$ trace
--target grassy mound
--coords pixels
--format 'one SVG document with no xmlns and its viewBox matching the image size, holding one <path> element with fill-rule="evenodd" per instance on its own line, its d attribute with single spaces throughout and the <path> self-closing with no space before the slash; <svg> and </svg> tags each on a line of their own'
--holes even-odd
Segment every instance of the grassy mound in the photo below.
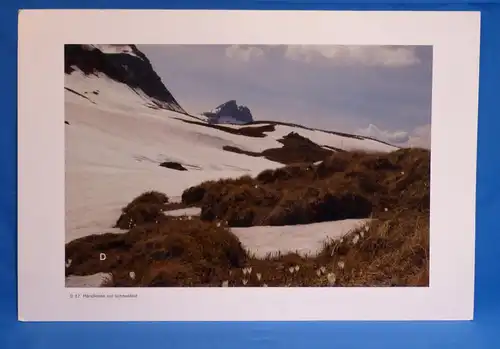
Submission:
<svg viewBox="0 0 500 349">
<path fill-rule="evenodd" d="M 157 224 L 147 224 L 134 228 L 123 234 L 112 234 L 94 235 L 75 240 L 66 245 L 66 258 L 72 260 L 71 264 L 65 274 L 84 275 L 101 272 L 112 273 L 114 286 L 190 286 L 204 284 L 209 284 L 227 274 L 229 269 L 242 267 L 246 261 L 247 255 L 239 241 L 226 227 L 222 227 L 195 219 L 168 218 Z M 101 252 L 106 254 L 106 259 L 102 262 L 99 257 Z M 133 270 L 136 276 L 134 280 L 128 274 Z"/>
<path fill-rule="evenodd" d="M 139 225 L 142 225 L 148 223 L 157 223 L 163 220 L 165 217 L 163 213 L 167 206 L 169 201 L 168 197 L 162 193 L 154 191 L 149 191 L 137 197 L 125 207 L 122 209 L 122 213 L 118 219 L 115 225 L 116 228 L 125 229 L 129 229 Z"/>
<path fill-rule="evenodd" d="M 254 178 L 247 176 L 230 180 L 211 181 L 186 189 L 181 198 L 186 204 L 197 205 L 202 208 L 201 218 L 208 221 L 220 220 L 227 221 L 230 226 L 244 227 L 258 225 L 280 225 L 303 224 L 342 219 L 384 216 L 385 212 L 403 208 L 419 211 L 429 209 L 430 151 L 419 149 L 405 149 L 386 154 L 369 154 L 358 152 L 344 152 L 334 153 L 319 164 L 296 164 L 273 170 L 264 171 Z"/>
</svg>

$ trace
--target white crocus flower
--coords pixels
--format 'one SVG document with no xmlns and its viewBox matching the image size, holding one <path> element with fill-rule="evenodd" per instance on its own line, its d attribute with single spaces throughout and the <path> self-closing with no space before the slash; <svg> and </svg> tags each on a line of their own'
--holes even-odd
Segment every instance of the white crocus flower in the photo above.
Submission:
<svg viewBox="0 0 500 349">
<path fill-rule="evenodd" d="M 354 245 L 358 243 L 357 242 L 359 241 L 359 235 L 356 234 L 353 239 L 352 242 Z"/>
<path fill-rule="evenodd" d="M 327 275 L 327 279 L 330 286 L 333 286 L 335 284 L 336 280 L 336 275 L 334 273 L 330 273 Z"/>
</svg>

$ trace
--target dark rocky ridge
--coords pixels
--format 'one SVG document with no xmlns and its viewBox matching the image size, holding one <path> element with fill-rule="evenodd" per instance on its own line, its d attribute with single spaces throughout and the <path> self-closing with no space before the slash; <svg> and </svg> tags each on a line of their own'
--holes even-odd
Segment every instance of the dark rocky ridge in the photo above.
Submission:
<svg viewBox="0 0 500 349">
<path fill-rule="evenodd" d="M 179 104 L 173 96 L 164 85 L 161 79 L 156 73 L 147 57 L 133 45 L 127 45 L 133 54 L 123 53 L 105 53 L 96 47 L 89 45 L 67 44 L 65 47 L 65 74 L 71 74 L 77 66 L 85 75 L 94 74 L 99 72 L 104 74 L 115 81 L 123 83 L 135 90 L 139 89 L 152 99 L 152 101 L 157 107 L 174 111 L 186 114 L 186 112 Z"/>
<path fill-rule="evenodd" d="M 245 106 L 237 104 L 235 100 L 231 100 L 222 104 L 217 107 L 212 111 L 203 113 L 208 119 L 209 123 L 230 123 L 234 122 L 243 123 L 249 123 L 254 121 L 251 113 L 249 108 Z"/>
</svg>

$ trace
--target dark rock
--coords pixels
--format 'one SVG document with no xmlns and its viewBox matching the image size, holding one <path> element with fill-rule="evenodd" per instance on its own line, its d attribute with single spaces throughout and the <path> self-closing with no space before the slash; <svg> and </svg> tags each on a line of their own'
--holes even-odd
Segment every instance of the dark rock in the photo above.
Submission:
<svg viewBox="0 0 500 349">
<path fill-rule="evenodd" d="M 212 111 L 202 114 L 209 118 L 209 123 L 246 123 L 253 122 L 253 117 L 248 107 L 242 105 L 238 105 L 235 100 L 231 100 L 227 102 L 220 105 Z"/>
<path fill-rule="evenodd" d="M 71 124 L 67 121 L 65 121 L 65 124 L 69 125 Z"/>
<path fill-rule="evenodd" d="M 176 162 L 164 162 L 160 164 L 160 166 L 176 170 L 181 171 L 187 171 L 187 169 L 180 164 Z"/>
<path fill-rule="evenodd" d="M 131 53 L 105 53 L 95 46 L 91 45 L 66 44 L 65 47 L 65 73 L 70 74 L 77 68 L 87 75 L 91 74 L 102 73 L 114 80 L 125 84 L 134 89 L 140 89 L 148 96 L 153 99 L 151 101 L 161 108 L 179 112 L 186 113 L 183 109 L 164 85 L 161 79 L 156 73 L 147 57 L 133 45 L 121 45 L 127 47 Z"/>
</svg>

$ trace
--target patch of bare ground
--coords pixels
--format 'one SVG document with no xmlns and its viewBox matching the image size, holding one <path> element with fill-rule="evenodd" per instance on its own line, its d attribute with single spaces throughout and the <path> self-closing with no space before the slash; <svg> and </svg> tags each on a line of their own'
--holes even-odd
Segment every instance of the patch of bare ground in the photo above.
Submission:
<svg viewBox="0 0 500 349">
<path fill-rule="evenodd" d="M 206 182 L 185 191 L 182 198 L 184 205 L 202 205 L 202 217 L 158 217 L 169 201 L 162 193 L 147 193 L 133 200 L 124 210 L 123 215 L 134 218 L 134 223 L 126 233 L 88 236 L 66 244 L 66 258 L 72 260 L 65 275 L 87 275 L 103 272 L 112 274 L 114 278 L 104 286 L 126 287 L 218 286 L 429 286 L 429 184 L 430 152 L 422 149 L 403 149 L 388 154 L 334 153 L 319 165 L 296 165 L 265 171 L 254 178 L 247 176 L 234 179 Z M 293 253 L 256 258 L 243 247 L 235 235 L 231 233 L 230 226 L 309 223 L 358 216 L 373 218 L 367 225 L 349 233 L 340 240 L 327 241 L 317 255 L 303 256 Z M 106 261 L 99 261 L 99 253 L 107 253 Z"/>
<path fill-rule="evenodd" d="M 305 163 L 311 163 L 323 160 L 333 152 L 320 146 L 308 139 L 294 132 L 292 132 L 277 141 L 284 145 L 279 148 L 275 148 L 267 149 L 261 152 L 256 152 L 246 151 L 233 146 L 224 146 L 223 150 L 255 157 L 263 157 L 269 160 L 284 164 Z"/>
<path fill-rule="evenodd" d="M 273 132 L 275 129 L 274 125 L 264 125 L 260 127 L 244 127 L 234 128 L 225 126 L 218 124 L 209 124 L 205 122 L 199 121 L 180 119 L 182 118 L 175 118 L 178 120 L 183 122 L 200 126 L 205 127 L 216 129 L 224 132 L 250 137 L 261 138 L 266 137 L 266 132 Z"/>
<path fill-rule="evenodd" d="M 159 166 L 175 170 L 182 171 L 187 171 L 187 169 L 181 164 L 177 162 L 165 161 L 167 162 L 161 162 Z"/>
</svg>

